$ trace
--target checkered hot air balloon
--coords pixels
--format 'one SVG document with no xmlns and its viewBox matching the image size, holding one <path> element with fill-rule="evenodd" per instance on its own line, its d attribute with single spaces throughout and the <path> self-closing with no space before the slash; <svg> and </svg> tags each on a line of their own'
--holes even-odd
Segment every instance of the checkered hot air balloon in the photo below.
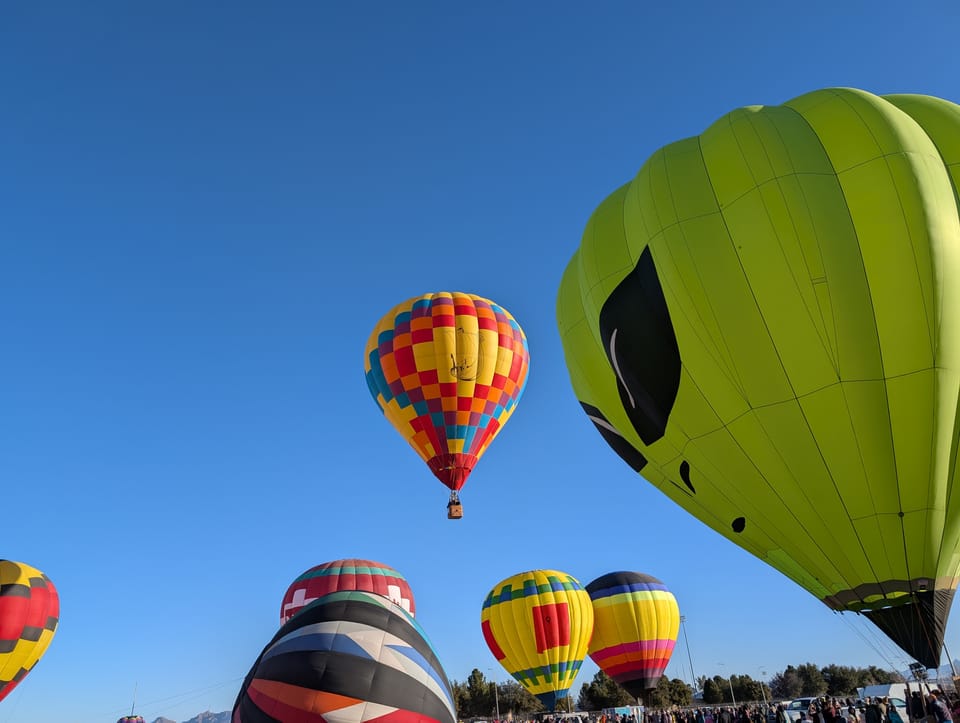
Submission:
<svg viewBox="0 0 960 723">
<path fill-rule="evenodd" d="M 0 700 L 4 699 L 33 668 L 49 646 L 57 628 L 59 615 L 59 601 L 57 591 L 49 579 L 40 571 L 26 564 L 0 559 Z"/>
<path fill-rule="evenodd" d="M 315 600 L 332 592 L 356 590 L 378 594 L 391 600 L 413 616 L 415 612 L 415 605 L 412 591 L 406 579 L 397 571 L 382 563 L 361 559 L 342 559 L 321 564 L 311 568 L 296 578 L 286 591 L 281 605 L 280 618 L 281 625 L 285 623 L 299 611 Z"/>
<path fill-rule="evenodd" d="M 563 572 L 552 570 L 535 570 L 517 574 L 498 583 L 485 598 L 481 613 L 481 629 L 488 647 L 505 670 L 541 701 L 548 710 L 554 710 L 559 700 L 567 696 L 586 655 L 594 623 L 594 614 L 589 595 L 575 578 Z"/>
<path fill-rule="evenodd" d="M 591 658 L 605 674 L 612 678 L 634 697 L 641 698 L 645 692 L 655 688 L 667 665 L 674 649 L 680 622 L 679 610 L 675 597 L 659 579 L 638 572 L 620 571 L 606 574 L 589 583 L 586 588 L 592 602 L 594 613 L 594 630 L 588 652 Z"/>
<path fill-rule="evenodd" d="M 527 377 L 529 354 L 525 335 L 510 313 L 493 302 L 472 294 L 443 292 L 411 298 L 393 309 L 377 323 L 367 343 L 365 354 L 366 380 L 371 393 L 382 412 L 431 469 L 434 475 L 451 490 L 447 516 L 455 519 L 463 516 L 458 493 L 482 454 L 512 414 L 524 388 Z"/>
<path fill-rule="evenodd" d="M 456 723 L 456 714 L 449 682 L 435 652 L 421 627 L 405 610 L 381 596 L 365 592 L 333 592 L 310 604 L 287 622 L 264 649 L 243 683 L 232 713 L 232 723 L 274 723 L 279 720 L 312 723 Z"/>
</svg>

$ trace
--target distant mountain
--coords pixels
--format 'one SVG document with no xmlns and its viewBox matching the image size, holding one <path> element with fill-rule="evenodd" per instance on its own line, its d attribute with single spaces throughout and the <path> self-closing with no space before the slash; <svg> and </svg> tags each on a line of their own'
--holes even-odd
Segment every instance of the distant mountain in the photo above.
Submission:
<svg viewBox="0 0 960 723">
<path fill-rule="evenodd" d="M 227 711 L 216 713 L 210 711 L 206 711 L 182 723 L 230 723 L 232 711 Z M 176 723 L 176 721 L 161 717 L 154 720 L 152 723 Z"/>
<path fill-rule="evenodd" d="M 928 681 L 931 683 L 936 683 L 939 676 L 945 683 L 952 680 L 952 669 L 949 663 L 936 670 L 932 669 L 928 670 Z M 906 681 L 913 683 L 914 679 L 911 671 L 900 671 Z M 954 659 L 953 666 L 960 672 L 960 660 Z"/>
</svg>

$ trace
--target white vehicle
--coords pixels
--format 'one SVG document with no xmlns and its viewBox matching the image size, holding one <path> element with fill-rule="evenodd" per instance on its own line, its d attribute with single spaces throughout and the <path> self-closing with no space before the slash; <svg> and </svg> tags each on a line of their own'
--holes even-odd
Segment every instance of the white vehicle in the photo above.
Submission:
<svg viewBox="0 0 960 723">
<path fill-rule="evenodd" d="M 808 711 L 810 704 L 817 698 L 811 697 L 799 698 L 790 701 L 785 707 L 785 714 L 789 723 L 795 723 L 802 719 L 809 720 Z"/>
<path fill-rule="evenodd" d="M 795 699 L 785 706 L 785 714 L 789 723 L 796 723 L 801 720 L 810 721 L 810 716 L 808 712 L 811 702 L 817 701 L 818 697 L 806 697 Z M 908 710 L 905 700 L 899 697 L 887 696 L 889 703 L 895 707 L 905 723 L 909 722 Z M 838 712 L 844 719 L 848 719 L 848 708 L 845 704 L 838 707 Z M 857 705 L 861 720 L 863 720 L 863 699 Z"/>
<path fill-rule="evenodd" d="M 907 699 L 907 687 L 905 683 L 893 683 L 891 684 L 881 684 L 865 686 L 857 689 L 860 698 L 864 700 L 868 697 L 884 697 L 897 698 L 903 700 Z"/>
</svg>

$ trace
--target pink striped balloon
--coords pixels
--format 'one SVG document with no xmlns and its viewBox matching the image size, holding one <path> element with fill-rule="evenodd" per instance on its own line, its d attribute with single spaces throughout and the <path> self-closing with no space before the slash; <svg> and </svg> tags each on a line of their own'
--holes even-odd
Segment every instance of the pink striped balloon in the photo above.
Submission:
<svg viewBox="0 0 960 723">
<path fill-rule="evenodd" d="M 601 670 L 635 697 L 642 698 L 645 692 L 654 689 L 668 664 L 676 643 L 680 621 L 679 609 L 675 597 L 660 580 L 638 572 L 618 571 L 601 576 L 585 586 L 594 607 L 594 629 L 588 653 Z"/>
</svg>

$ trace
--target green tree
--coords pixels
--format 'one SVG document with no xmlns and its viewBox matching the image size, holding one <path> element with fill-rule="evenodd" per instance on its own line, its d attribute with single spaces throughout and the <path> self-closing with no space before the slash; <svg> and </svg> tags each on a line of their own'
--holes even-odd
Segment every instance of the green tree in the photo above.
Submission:
<svg viewBox="0 0 960 723">
<path fill-rule="evenodd" d="M 601 670 L 598 670 L 590 684 L 583 684 L 578 697 L 578 707 L 582 710 L 599 710 L 603 708 L 631 705 L 636 702 L 634 698 Z"/>
<path fill-rule="evenodd" d="M 705 678 L 702 687 L 704 703 L 715 705 L 724 702 L 724 691 L 726 687 L 726 680 L 714 675 L 714 678 Z"/>
<path fill-rule="evenodd" d="M 827 688 L 827 683 L 818 667 L 814 664 L 809 662 L 797 666 L 796 671 L 801 683 L 801 696 L 809 696 L 811 697 L 825 695 Z"/>
<path fill-rule="evenodd" d="M 457 712 L 458 718 L 467 718 L 469 715 L 469 695 L 466 688 L 466 685 L 455 680 L 450 682 L 453 695 L 454 704 Z"/>
<path fill-rule="evenodd" d="M 832 664 L 821 669 L 821 673 L 827 684 L 827 689 L 826 694 L 830 696 L 846 696 L 856 692 L 857 682 L 857 668 Z"/>
<path fill-rule="evenodd" d="M 494 694 L 492 688 L 481 671 L 475 667 L 466 680 L 466 688 L 469 699 L 467 709 L 469 717 L 489 716 L 494 708 Z"/>
<path fill-rule="evenodd" d="M 864 669 L 859 669 L 858 682 L 857 687 L 878 684 L 899 683 L 906 682 L 903 676 L 899 673 L 881 669 L 874 666 L 870 666 Z"/>
<path fill-rule="evenodd" d="M 644 697 L 644 704 L 662 708 L 673 706 L 688 706 L 692 704 L 693 692 L 687 683 L 677 678 L 669 679 L 663 676 L 659 680 L 656 688 Z"/>
<path fill-rule="evenodd" d="M 781 673 L 777 673 L 771 678 L 770 683 L 772 698 L 779 700 L 791 700 L 801 696 L 802 683 L 795 667 L 789 664 L 786 669 Z"/>
<path fill-rule="evenodd" d="M 766 685 L 759 681 L 754 680 L 750 675 L 731 675 L 731 682 L 737 701 L 741 703 L 743 702 L 762 701 L 765 697 L 769 697 L 769 690 Z"/>
<path fill-rule="evenodd" d="M 528 714 L 544 710 L 543 704 L 516 681 L 507 681 L 498 685 L 501 717 L 506 717 L 507 713 L 511 712 L 515 715 L 524 717 Z"/>
<path fill-rule="evenodd" d="M 555 710 L 557 712 L 574 712 L 574 702 L 572 696 L 566 696 L 558 699 L 557 698 Z"/>
</svg>

